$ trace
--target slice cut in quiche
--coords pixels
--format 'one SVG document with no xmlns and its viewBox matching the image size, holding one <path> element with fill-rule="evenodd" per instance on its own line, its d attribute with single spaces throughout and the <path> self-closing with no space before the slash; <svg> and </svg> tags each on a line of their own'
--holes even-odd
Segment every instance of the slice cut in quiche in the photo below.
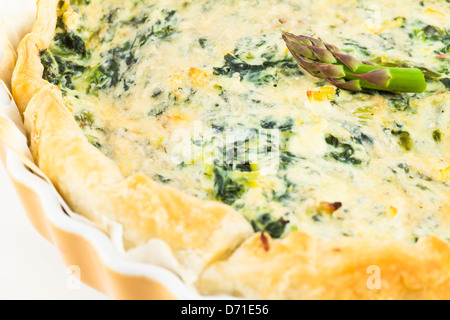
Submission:
<svg viewBox="0 0 450 320">
<path fill-rule="evenodd" d="M 450 298 L 450 95 L 449 60 L 450 30 L 448 1 L 330 0 L 309 1 L 271 0 L 218 1 L 212 0 L 169 1 L 67 0 L 39 0 L 37 21 L 32 32 L 22 40 L 12 81 L 13 94 L 23 115 L 35 163 L 46 173 L 73 210 L 101 226 L 107 219 L 123 226 L 123 240 L 128 250 L 143 246 L 155 239 L 162 240 L 179 264 L 179 275 L 203 294 L 228 294 L 242 298 L 283 299 Z M 424 93 L 398 93 L 366 89 L 362 91 L 345 90 L 303 72 L 281 38 L 284 32 L 314 36 L 361 60 L 386 66 L 413 67 L 422 70 L 428 85 Z"/>
</svg>

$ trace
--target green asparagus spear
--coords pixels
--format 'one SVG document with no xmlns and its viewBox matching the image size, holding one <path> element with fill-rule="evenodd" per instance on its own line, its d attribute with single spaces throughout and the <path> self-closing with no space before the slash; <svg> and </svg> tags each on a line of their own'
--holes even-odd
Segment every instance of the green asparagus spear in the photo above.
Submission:
<svg viewBox="0 0 450 320">
<path fill-rule="evenodd" d="M 355 91 L 360 91 L 364 88 L 396 92 L 402 92 L 421 93 L 425 91 L 427 87 L 424 75 L 420 69 L 414 68 L 409 68 L 387 67 L 360 60 L 344 53 L 337 47 L 314 38 L 301 35 L 297 36 L 289 33 L 283 33 L 283 38 L 289 50 L 301 67 L 314 76 L 325 79 L 337 87 L 348 90 Z"/>
</svg>

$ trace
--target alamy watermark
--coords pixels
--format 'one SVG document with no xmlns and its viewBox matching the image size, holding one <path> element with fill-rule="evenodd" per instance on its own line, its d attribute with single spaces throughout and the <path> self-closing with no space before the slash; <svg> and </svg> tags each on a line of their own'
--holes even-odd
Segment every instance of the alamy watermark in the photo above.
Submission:
<svg viewBox="0 0 450 320">
<path fill-rule="evenodd" d="M 367 280 L 366 284 L 368 289 L 371 290 L 380 290 L 381 288 L 381 270 L 379 266 L 375 265 L 372 265 L 367 268 L 367 274 L 371 274 L 370 275 Z"/>
<path fill-rule="evenodd" d="M 174 131 L 170 137 L 167 150 L 169 154 L 171 162 L 175 165 L 204 163 L 210 161 L 218 162 L 229 165 L 235 168 L 240 165 L 247 165 L 251 164 L 258 165 L 258 170 L 264 173 L 276 173 L 279 169 L 282 144 L 282 131 L 276 128 L 272 129 L 239 127 L 239 126 L 228 129 L 207 128 L 203 126 L 203 122 L 197 121 L 194 125 L 193 129 L 178 129 Z"/>
<path fill-rule="evenodd" d="M 76 265 L 72 265 L 67 267 L 66 272 L 69 275 L 66 282 L 66 285 L 69 290 L 77 290 L 81 289 L 82 284 L 81 281 L 81 269 Z"/>
</svg>

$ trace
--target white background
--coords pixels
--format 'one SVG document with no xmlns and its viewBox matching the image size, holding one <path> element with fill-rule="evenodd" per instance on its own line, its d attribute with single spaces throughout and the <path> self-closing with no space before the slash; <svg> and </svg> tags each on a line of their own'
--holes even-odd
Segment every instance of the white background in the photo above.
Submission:
<svg viewBox="0 0 450 320">
<path fill-rule="evenodd" d="M 84 284 L 74 283 L 72 274 L 67 269 L 59 253 L 58 249 L 46 240 L 33 228 L 24 211 L 13 186 L 1 163 L 0 164 L 0 300 L 7 300 L 96 300 L 107 299 L 107 297 Z"/>
</svg>

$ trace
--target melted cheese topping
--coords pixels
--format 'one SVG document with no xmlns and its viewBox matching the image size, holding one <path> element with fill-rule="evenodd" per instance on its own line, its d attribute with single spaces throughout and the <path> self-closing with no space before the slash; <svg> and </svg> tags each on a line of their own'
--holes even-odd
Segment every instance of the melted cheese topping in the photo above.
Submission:
<svg viewBox="0 0 450 320">
<path fill-rule="evenodd" d="M 450 166 L 449 43 L 449 7 L 447 1 L 371 0 L 266 0 L 217 1 L 213 0 L 163 1 L 74 0 L 60 2 L 56 35 L 50 48 L 41 52 L 45 79 L 61 87 L 66 101 L 89 141 L 116 162 L 125 176 L 139 172 L 201 198 L 219 200 L 231 205 L 251 222 L 255 230 L 262 230 L 281 238 L 292 230 L 300 229 L 320 239 L 348 236 L 401 239 L 413 242 L 431 233 L 450 241 L 450 187 L 448 171 Z M 361 59 L 389 65 L 418 67 L 423 69 L 430 86 L 424 94 L 395 94 L 371 91 L 359 93 L 340 90 L 302 72 L 289 54 L 281 37 L 282 31 L 318 37 Z"/>
</svg>

